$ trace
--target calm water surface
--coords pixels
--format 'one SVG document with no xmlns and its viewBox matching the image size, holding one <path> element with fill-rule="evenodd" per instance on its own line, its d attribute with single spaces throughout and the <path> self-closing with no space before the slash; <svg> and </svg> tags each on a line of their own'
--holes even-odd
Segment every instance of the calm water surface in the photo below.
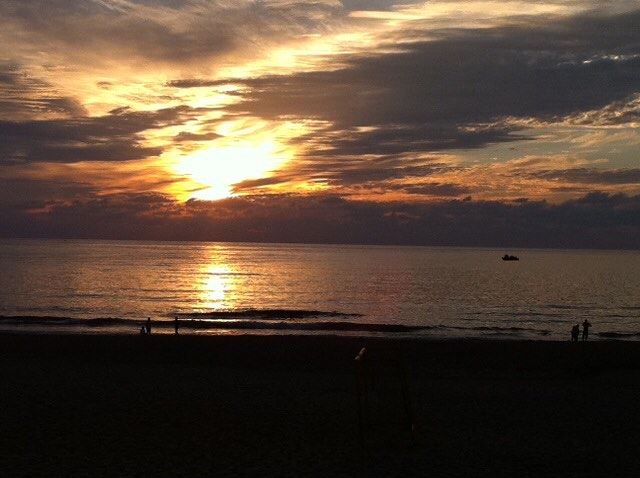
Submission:
<svg viewBox="0 0 640 478">
<path fill-rule="evenodd" d="M 438 337 L 458 337 L 566 339 L 571 325 L 586 318 L 592 322 L 594 338 L 640 338 L 640 253 L 619 251 L 501 250 L 493 249 L 363 246 L 201 243 L 167 243 L 92 241 L 4 240 L 0 242 L 0 316 L 0 328 L 15 330 L 137 331 L 138 321 L 149 316 L 155 321 L 168 320 L 177 314 L 202 321 L 190 333 L 376 333 Z M 500 258 L 504 252 L 521 256 L 520 262 L 503 262 Z M 121 318 L 126 320 L 86 321 L 97 318 Z M 314 311 L 297 316 L 292 311 Z M 158 331 L 173 331 L 159 326 Z M 27 317 L 49 317 L 39 320 Z"/>
</svg>

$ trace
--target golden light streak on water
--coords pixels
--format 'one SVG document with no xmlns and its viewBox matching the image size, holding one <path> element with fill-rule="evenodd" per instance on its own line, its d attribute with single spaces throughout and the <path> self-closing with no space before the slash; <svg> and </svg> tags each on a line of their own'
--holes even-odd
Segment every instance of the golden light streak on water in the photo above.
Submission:
<svg viewBox="0 0 640 478">
<path fill-rule="evenodd" d="M 199 290 L 199 306 L 204 309 L 213 310 L 218 310 L 228 308 L 233 308 L 235 293 L 235 284 L 233 280 L 233 271 L 231 267 L 225 264 L 215 263 L 206 265 L 202 272 L 203 280 L 198 284 Z"/>
</svg>

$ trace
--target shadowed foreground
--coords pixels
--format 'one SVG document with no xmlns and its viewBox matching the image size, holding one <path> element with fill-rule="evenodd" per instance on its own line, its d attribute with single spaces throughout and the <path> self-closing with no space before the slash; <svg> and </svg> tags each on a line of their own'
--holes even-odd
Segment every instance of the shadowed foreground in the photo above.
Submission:
<svg viewBox="0 0 640 478">
<path fill-rule="evenodd" d="M 343 476 L 364 475 L 387 476 L 633 476 L 640 468 L 638 445 L 640 434 L 640 344 L 608 342 L 580 344 L 532 342 L 430 342 L 320 337 L 72 336 L 0 335 L 0 370 L 2 374 L 0 434 L 2 457 L 0 472 L 6 476 L 60 475 L 65 476 Z M 354 357 L 362 345 L 368 346 L 366 407 L 363 407 L 365 447 L 360 446 Z M 411 410 L 405 408 L 403 390 L 411 397 Z M 407 421 L 416 423 L 413 442 Z M 401 386 L 404 373 L 409 386 Z"/>
</svg>

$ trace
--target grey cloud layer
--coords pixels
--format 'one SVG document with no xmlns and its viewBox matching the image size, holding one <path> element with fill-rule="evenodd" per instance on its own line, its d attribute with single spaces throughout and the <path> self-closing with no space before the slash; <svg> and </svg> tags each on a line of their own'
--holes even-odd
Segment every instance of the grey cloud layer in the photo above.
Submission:
<svg viewBox="0 0 640 478">
<path fill-rule="evenodd" d="M 19 122 L 7 121 L 0 121 L 0 163 L 57 162 L 72 163 L 82 161 L 120 161 L 146 158 L 160 154 L 163 148 L 143 146 L 140 133 L 146 130 L 180 123 L 191 114 L 197 112 L 186 107 L 177 107 L 149 112 L 137 112 L 126 109 L 115 110 L 106 116 L 47 120 L 35 120 Z"/>
<path fill-rule="evenodd" d="M 212 203 L 192 201 L 184 207 L 162 195 L 150 194 L 107 196 L 78 200 L 51 208 L 48 213 L 35 215 L 0 206 L 0 236 L 71 237 L 187 240 L 349 243 L 454 245 L 465 246 L 621 248 L 640 249 L 640 196 L 612 195 L 593 193 L 579 199 L 556 205 L 540 202 L 505 203 L 486 201 L 455 200 L 432 203 L 388 203 L 354 202 L 331 196 L 298 197 L 292 196 L 237 198 Z"/>
<path fill-rule="evenodd" d="M 306 161 L 295 170 L 312 176 L 324 176 L 341 183 L 340 175 L 347 182 L 359 173 L 363 177 L 374 175 L 377 168 L 371 161 L 346 161 L 348 157 L 359 158 L 365 155 L 405 155 L 459 149 L 481 148 L 493 143 L 533 139 L 521 133 L 526 123 L 517 119 L 536 120 L 551 125 L 555 122 L 599 126 L 631 123 L 638 120 L 638 95 L 640 88 L 640 9 L 621 14 L 592 13 L 550 21 L 536 17 L 520 18 L 507 25 L 481 29 L 427 30 L 429 24 L 401 34 L 403 38 L 416 38 L 416 42 L 403 46 L 403 51 L 366 54 L 352 57 L 340 69 L 240 80 L 248 89 L 242 102 L 232 107 L 235 111 L 267 118 L 292 117 L 322 119 L 330 125 L 297 140 L 307 147 Z M 198 85 L 198 79 L 175 84 L 175 87 Z M 420 40 L 428 33 L 433 40 Z"/>
<path fill-rule="evenodd" d="M 358 126 L 375 126 L 376 130 L 350 134 L 339 140 L 327 135 L 327 147 L 334 147 L 335 154 L 357 154 L 383 152 L 421 151 L 480 146 L 489 142 L 511 140 L 503 122 L 498 127 L 469 129 L 469 125 L 494 122 L 507 117 L 535 117 L 549 119 L 606 106 L 625 99 L 640 91 L 640 10 L 625 14 L 605 16 L 585 15 L 561 21 L 542 23 L 536 18 L 525 24 L 492 28 L 431 32 L 439 39 L 411 44 L 405 52 L 366 55 L 350 59 L 347 67 L 334 71 L 309 72 L 296 75 L 264 77 L 246 82 L 252 89 L 243 102 L 234 108 L 264 117 L 293 116 L 320 118 L 331 121 L 339 128 L 351 131 Z"/>
<path fill-rule="evenodd" d="M 42 179 L 10 178 L 0 178 L 0 202 L 5 209 L 5 215 L 10 209 L 16 215 L 21 215 L 30 209 L 38 209 L 53 201 L 64 203 L 69 200 L 86 198 L 95 195 L 98 191 L 89 185 L 76 181 L 69 181 Z"/>
</svg>

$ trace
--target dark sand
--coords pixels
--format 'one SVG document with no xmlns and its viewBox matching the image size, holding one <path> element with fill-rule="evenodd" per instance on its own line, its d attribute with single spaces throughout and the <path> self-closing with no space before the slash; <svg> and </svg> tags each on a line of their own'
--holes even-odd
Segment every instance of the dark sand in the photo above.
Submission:
<svg viewBox="0 0 640 478">
<path fill-rule="evenodd" d="M 1 406 L 0 433 L 0 473 L 4 476 L 458 476 L 640 476 L 640 343 L 606 342 L 581 344 L 536 342 L 406 341 L 320 337 L 68 336 L 0 335 Z M 363 344 L 369 347 L 370 394 L 365 448 L 359 442 L 354 357 Z M 415 441 L 411 441 L 402 394 L 402 370 L 407 375 L 415 426 Z"/>
</svg>

